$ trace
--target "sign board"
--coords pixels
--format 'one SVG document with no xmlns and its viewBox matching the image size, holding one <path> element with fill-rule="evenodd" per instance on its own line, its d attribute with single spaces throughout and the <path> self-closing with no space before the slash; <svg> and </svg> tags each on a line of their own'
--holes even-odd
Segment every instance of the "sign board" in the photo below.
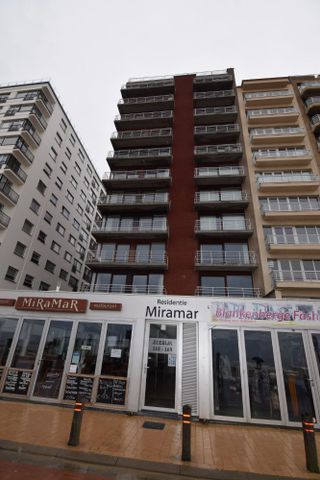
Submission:
<svg viewBox="0 0 320 480">
<path fill-rule="evenodd" d="M 68 375 L 65 387 L 64 396 L 64 400 L 72 400 L 74 401 L 79 398 L 83 401 L 87 402 L 91 402 L 91 398 L 93 383 L 93 377 L 84 377 L 72 375 Z"/>
<path fill-rule="evenodd" d="M 73 299 L 69 298 L 30 297 L 18 297 L 15 306 L 16 310 L 39 311 L 55 312 L 74 313 L 86 313 L 88 300 Z"/>
<path fill-rule="evenodd" d="M 177 342 L 176 339 L 153 338 L 152 338 L 150 338 L 149 341 L 149 353 L 173 354 L 176 354 L 176 350 L 177 350 L 176 346 Z"/>
<path fill-rule="evenodd" d="M 9 306 L 14 306 L 15 304 L 15 299 L 12 299 L 0 298 L 0 306 L 6 307 Z"/>
<path fill-rule="evenodd" d="M 127 380 L 123 379 L 105 378 L 100 378 L 99 380 L 97 396 L 96 401 L 100 403 L 104 403 L 116 405 L 125 405 L 126 393 L 127 384 Z"/>
<path fill-rule="evenodd" d="M 90 310 L 110 311 L 121 311 L 122 309 L 122 304 L 120 303 L 97 302 L 90 302 L 90 307 L 89 305 Z"/>
<path fill-rule="evenodd" d="M 7 374 L 4 385 L 3 389 L 3 393 L 7 393 L 19 395 L 27 395 L 32 375 L 31 371 L 20 370 L 10 369 Z"/>
<path fill-rule="evenodd" d="M 59 392 L 62 376 L 62 371 L 53 371 L 47 370 L 49 371 L 44 372 L 44 375 L 40 383 L 39 380 L 36 384 L 35 391 L 36 396 L 50 398 L 58 398 Z"/>
</svg>

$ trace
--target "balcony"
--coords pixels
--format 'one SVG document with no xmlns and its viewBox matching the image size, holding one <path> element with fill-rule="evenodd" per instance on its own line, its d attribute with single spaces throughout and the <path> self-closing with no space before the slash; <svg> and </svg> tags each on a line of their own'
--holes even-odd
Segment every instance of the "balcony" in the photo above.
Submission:
<svg viewBox="0 0 320 480">
<path fill-rule="evenodd" d="M 233 87 L 234 81 L 233 74 L 228 74 L 225 70 L 223 73 L 219 73 L 209 72 L 205 74 L 200 73 L 195 76 L 193 80 L 193 88 L 195 92 L 213 90 L 225 89 L 229 89 Z"/>
<path fill-rule="evenodd" d="M 304 139 L 305 135 L 305 131 L 303 128 L 295 127 L 285 127 L 283 128 L 258 128 L 250 130 L 250 137 L 252 145 L 261 144 L 267 145 L 271 144 L 275 144 L 282 145 L 287 142 L 292 143 L 296 142 L 300 142 Z"/>
<path fill-rule="evenodd" d="M 293 232 L 292 234 L 280 235 L 282 234 L 274 235 L 266 235 L 266 243 L 270 252 L 273 253 L 290 254 L 297 255 L 303 254 L 305 258 L 310 256 L 319 258 L 320 252 L 320 235 L 316 234 L 304 234 Z"/>
<path fill-rule="evenodd" d="M 107 293 L 138 294 L 162 295 L 166 295 L 166 290 L 163 286 L 155 285 L 141 285 L 133 286 L 135 285 L 112 284 L 100 284 L 90 285 L 85 283 L 81 285 L 80 291 L 91 292 L 96 292 Z"/>
<path fill-rule="evenodd" d="M 249 203 L 247 193 L 242 191 L 233 191 L 223 190 L 221 191 L 206 191 L 196 192 L 194 200 L 195 206 L 198 210 L 205 211 L 215 211 L 219 210 L 228 211 L 235 211 L 242 210 L 247 207 Z"/>
<path fill-rule="evenodd" d="M 136 269 L 151 270 L 166 270 L 168 267 L 168 261 L 166 253 L 158 254 L 153 253 L 145 254 L 130 252 L 129 255 L 120 255 L 116 253 L 113 255 L 102 255 L 89 253 L 86 262 L 88 266 L 96 268 L 108 268 L 108 270 L 113 269 L 131 269 L 138 270 Z"/>
<path fill-rule="evenodd" d="M 193 101 L 194 107 L 204 107 L 225 106 L 229 106 L 234 104 L 235 96 L 235 91 L 232 89 L 228 90 L 218 90 L 214 91 L 194 92 L 193 97 Z"/>
<path fill-rule="evenodd" d="M 127 212 L 132 211 L 167 211 L 169 208 L 169 196 L 167 192 L 158 192 L 160 193 L 136 194 L 113 194 L 100 197 L 98 204 L 100 208 L 100 211 L 117 212 L 123 211 Z"/>
<path fill-rule="evenodd" d="M 320 131 L 320 114 L 317 114 L 312 116 L 310 122 L 311 122 L 312 130 L 315 134 L 318 134 Z"/>
<path fill-rule="evenodd" d="M 288 296 L 298 294 L 300 291 L 303 296 L 309 296 L 318 295 L 320 290 L 320 272 L 312 270 L 313 271 L 297 270 L 299 271 L 289 270 L 273 270 L 272 273 L 273 281 L 274 279 L 275 288 L 283 290 L 288 292 Z M 303 295 L 303 291 L 307 292 Z"/>
<path fill-rule="evenodd" d="M 103 178 L 103 183 L 107 189 L 117 189 L 122 188 L 126 189 L 133 188 L 150 188 L 169 187 L 171 183 L 170 169 L 154 169 L 152 170 L 140 170 L 120 171 L 116 171 L 105 174 Z"/>
<path fill-rule="evenodd" d="M 224 163 L 234 163 L 242 158 L 242 145 L 237 143 L 235 144 L 207 145 L 208 146 L 196 146 L 194 149 L 194 155 L 197 162 L 198 160 L 201 164 Z"/>
<path fill-rule="evenodd" d="M 275 90 L 273 91 L 266 91 L 246 93 L 245 92 L 244 97 L 246 102 L 246 106 L 250 107 L 257 106 L 257 107 L 262 106 L 267 106 L 269 107 L 285 105 L 284 106 L 291 104 L 293 99 L 293 92 L 289 90 Z"/>
<path fill-rule="evenodd" d="M 284 219 L 289 220 L 303 220 L 307 221 L 314 220 L 320 220 L 320 203 L 316 204 L 308 203 L 307 201 L 303 203 L 298 203 L 298 201 L 293 204 L 289 204 L 284 201 L 283 204 L 279 203 L 274 205 L 266 204 L 261 204 L 261 210 L 262 214 L 266 219 L 275 220 L 280 219 L 282 222 Z"/>
<path fill-rule="evenodd" d="M 158 96 L 153 96 L 132 98 L 128 98 L 120 99 L 118 103 L 118 109 L 121 114 L 125 114 L 143 112 L 151 112 L 159 110 L 173 110 L 174 104 L 174 95 L 160 95 Z"/>
<path fill-rule="evenodd" d="M 218 107 L 194 108 L 194 121 L 195 125 L 200 125 L 223 124 L 227 122 L 231 122 L 231 123 L 236 121 L 238 112 L 236 106 L 222 106 Z"/>
<path fill-rule="evenodd" d="M 152 149 L 137 149 L 119 150 L 115 152 L 109 152 L 107 159 L 108 164 L 112 168 L 132 166 L 144 166 L 148 167 L 165 166 L 170 165 L 172 158 L 172 152 L 171 148 L 156 148 Z"/>
<path fill-rule="evenodd" d="M 269 193 L 285 192 L 292 192 L 296 191 L 305 192 L 316 191 L 320 186 L 320 177 L 313 175 L 308 172 L 304 173 L 303 172 L 299 173 L 292 172 L 291 174 L 286 175 L 282 174 L 276 175 L 259 175 L 257 178 L 257 183 L 258 189 L 262 192 Z"/>
<path fill-rule="evenodd" d="M 128 226 L 124 225 L 107 225 L 102 222 L 96 222 L 93 226 L 92 233 L 96 238 L 117 239 L 146 239 L 151 240 L 164 239 L 168 238 L 169 231 L 166 222 L 156 222 L 152 225 L 132 225 Z"/>
<path fill-rule="evenodd" d="M 29 149 L 27 145 L 22 138 L 19 137 L 16 143 L 13 147 L 12 153 L 18 161 L 21 161 L 24 165 L 29 166 L 31 165 L 34 159 L 34 155 Z"/>
<path fill-rule="evenodd" d="M 218 185 L 222 186 L 233 185 L 241 185 L 245 178 L 245 172 L 243 166 L 225 166 L 221 167 L 200 167 L 195 169 L 194 176 L 197 185 Z"/>
<path fill-rule="evenodd" d="M 12 117 L 13 120 L 19 120 L 28 119 L 31 123 L 34 128 L 41 132 L 43 132 L 47 127 L 47 123 L 39 109 L 34 105 L 30 104 L 30 111 L 24 110 L 20 112 L 15 110 L 15 104 L 5 112 L 4 117 Z"/>
<path fill-rule="evenodd" d="M 166 146 L 171 145 L 172 141 L 172 128 L 165 128 L 163 129 L 137 130 L 133 130 L 120 132 L 116 132 L 112 133 L 111 142 L 114 149 L 129 147 L 149 147 Z"/>
<path fill-rule="evenodd" d="M 16 205 L 18 201 L 19 197 L 19 195 L 11 188 L 11 184 L 8 181 L 4 175 L 0 176 L 0 201 L 10 207 Z"/>
<path fill-rule="evenodd" d="M 197 251 L 195 258 L 195 266 L 197 270 L 203 270 L 207 271 L 211 270 L 218 271 L 224 271 L 228 270 L 237 271 L 250 271 L 254 270 L 257 266 L 257 264 L 255 252 L 250 251 L 248 252 L 227 252 L 225 251 L 221 252 Z"/>
<path fill-rule="evenodd" d="M 198 126 L 194 127 L 194 134 L 197 144 L 205 144 L 218 142 L 224 139 L 231 142 L 237 141 L 239 137 L 240 131 L 240 126 L 237 124 L 228 124 L 226 125 L 216 125 L 212 126 L 210 125 L 202 126 Z"/>
<path fill-rule="evenodd" d="M 21 167 L 19 162 L 15 158 L 13 155 L 8 154 L 6 155 L 0 155 L 0 174 L 5 172 L 6 177 L 10 180 L 19 184 L 24 184 L 27 178 L 27 175 Z"/>
<path fill-rule="evenodd" d="M 303 82 L 299 87 L 299 90 L 302 97 L 305 97 L 310 95 L 311 94 L 316 95 L 320 94 L 320 81 L 305 81 L 307 82 Z"/>
<path fill-rule="evenodd" d="M 295 124 L 299 117 L 299 112 L 293 107 L 288 107 L 284 108 L 270 108 L 251 110 L 247 111 L 248 126 L 264 125 L 287 124 Z"/>
<path fill-rule="evenodd" d="M 15 100 L 30 102 L 35 102 L 35 104 L 39 109 L 43 115 L 47 117 L 51 116 L 52 112 L 53 112 L 53 108 L 51 104 L 42 90 L 37 90 L 39 91 L 34 91 L 18 92 L 17 96 Z M 50 89 L 47 89 L 48 93 L 50 93 Z M 53 102 L 53 98 L 51 94 L 52 100 Z"/>
<path fill-rule="evenodd" d="M 129 80 L 126 84 L 122 86 L 121 91 L 122 97 L 125 98 L 153 95 L 159 95 L 174 94 L 174 80 L 173 76 L 168 78 L 164 78 L 157 80 L 150 79 L 148 80 L 136 79 L 138 80 Z"/>
<path fill-rule="evenodd" d="M 317 112 L 319 112 L 320 108 L 320 96 L 316 96 L 318 97 L 312 97 L 308 98 L 305 100 L 306 110 L 309 115 L 311 115 Z"/>
<path fill-rule="evenodd" d="M 3 122 L 0 128 L 0 133 L 8 132 L 12 133 L 19 132 L 24 141 L 29 145 L 34 148 L 40 145 L 41 139 L 34 129 L 34 128 L 28 119 L 23 121 Z"/>
<path fill-rule="evenodd" d="M 198 286 L 195 292 L 195 295 L 202 296 L 212 296 L 212 297 L 216 296 L 239 297 L 246 298 L 259 297 L 261 296 L 260 289 L 256 288 L 248 288 L 226 287 L 206 287 Z"/>
<path fill-rule="evenodd" d="M 304 148 L 290 148 L 286 149 L 273 149 L 259 150 L 254 153 L 253 157 L 255 165 L 262 168 L 275 167 L 289 166 L 294 167 L 303 167 L 309 165 L 312 159 L 312 155 L 310 151 Z"/>
<path fill-rule="evenodd" d="M 143 128 L 150 127 L 154 129 L 168 127 L 172 126 L 173 122 L 173 110 L 167 110 L 165 111 L 156 111 L 150 112 L 132 113 L 124 114 L 116 116 L 115 121 L 115 125 L 118 131 Z"/>
<path fill-rule="evenodd" d="M 253 231 L 250 221 L 246 219 L 240 221 L 231 219 L 209 219 L 207 220 L 196 220 L 195 225 L 195 231 L 196 235 L 200 237 L 215 238 L 223 238 L 228 237 L 240 239 L 249 237 L 252 235 Z"/>
<path fill-rule="evenodd" d="M 8 226 L 11 220 L 9 216 L 5 214 L 1 209 L 0 211 L 0 229 L 6 229 Z"/>
</svg>

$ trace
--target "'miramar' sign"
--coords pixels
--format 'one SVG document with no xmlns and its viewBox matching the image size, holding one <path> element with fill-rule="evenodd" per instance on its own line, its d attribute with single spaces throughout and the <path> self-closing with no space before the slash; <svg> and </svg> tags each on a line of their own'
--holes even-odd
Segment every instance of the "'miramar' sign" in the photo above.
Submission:
<svg viewBox="0 0 320 480">
<path fill-rule="evenodd" d="M 16 310 L 39 311 L 57 312 L 72 313 L 85 313 L 87 309 L 87 300 L 74 299 L 66 298 L 55 298 L 33 297 L 18 297 L 15 306 Z"/>
</svg>

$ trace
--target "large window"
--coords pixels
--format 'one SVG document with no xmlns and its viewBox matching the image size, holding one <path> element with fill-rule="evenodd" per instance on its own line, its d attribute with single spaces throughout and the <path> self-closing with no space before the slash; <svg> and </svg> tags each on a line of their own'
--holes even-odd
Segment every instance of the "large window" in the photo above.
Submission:
<svg viewBox="0 0 320 480">
<path fill-rule="evenodd" d="M 297 259 L 287 260 L 271 260 L 268 262 L 270 266 L 273 270 L 276 280 L 283 281 L 320 281 L 320 260 L 302 260 Z"/>
<path fill-rule="evenodd" d="M 217 296 L 221 295 L 234 296 L 247 296 L 251 297 L 253 293 L 252 279 L 251 275 L 227 275 L 223 276 L 213 275 L 203 275 L 201 278 L 201 287 L 200 292 L 202 295 Z"/>
<path fill-rule="evenodd" d="M 131 325 L 108 324 L 106 340 L 102 362 L 101 375 L 104 375 L 120 377 L 127 377 L 132 329 Z"/>
<path fill-rule="evenodd" d="M 5 366 L 13 338 L 17 323 L 17 319 L 7 318 L 1 318 L 0 321 L 0 365 Z"/>
</svg>

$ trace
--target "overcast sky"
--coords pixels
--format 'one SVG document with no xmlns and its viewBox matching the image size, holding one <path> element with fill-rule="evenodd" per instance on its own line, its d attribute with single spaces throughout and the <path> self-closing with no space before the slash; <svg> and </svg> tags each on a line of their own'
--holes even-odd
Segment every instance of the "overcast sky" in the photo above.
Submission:
<svg viewBox="0 0 320 480">
<path fill-rule="evenodd" d="M 197 0 L 106 0 L 0 0 L 0 43 L 2 47 L 0 66 L 0 83 L 21 82 L 49 78 L 100 175 L 107 170 L 106 155 L 111 148 L 109 138 L 114 129 L 113 120 L 117 112 L 117 102 L 120 97 L 120 87 L 128 78 L 208 71 L 234 67 L 238 85 L 245 78 L 320 73 L 319 36 L 320 0 Z"/>
</svg>

